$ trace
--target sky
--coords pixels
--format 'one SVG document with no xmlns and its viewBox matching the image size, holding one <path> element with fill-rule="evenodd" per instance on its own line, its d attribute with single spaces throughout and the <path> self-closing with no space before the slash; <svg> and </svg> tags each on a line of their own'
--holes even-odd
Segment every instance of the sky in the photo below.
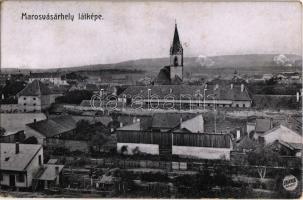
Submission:
<svg viewBox="0 0 303 200">
<path fill-rule="evenodd" d="M 84 1 L 80 2 L 72 1 L 57 1 L 53 2 L 31 1 L 3 1 L 2 5 L 1 20 L 1 67 L 12 68 L 48 68 L 69 67 L 96 64 L 115 63 L 134 59 L 168 57 L 176 20 L 178 26 L 180 39 L 183 45 L 185 57 L 243 54 L 296 54 L 301 55 L 302 49 L 301 6 L 299 2 L 185 2 L 118 2 Z M 74 21 L 53 21 L 21 20 L 22 13 L 34 14 L 72 13 L 75 17 Z M 79 13 L 84 12 L 102 14 L 104 20 L 96 21 L 82 21 L 77 19 Z"/>
</svg>

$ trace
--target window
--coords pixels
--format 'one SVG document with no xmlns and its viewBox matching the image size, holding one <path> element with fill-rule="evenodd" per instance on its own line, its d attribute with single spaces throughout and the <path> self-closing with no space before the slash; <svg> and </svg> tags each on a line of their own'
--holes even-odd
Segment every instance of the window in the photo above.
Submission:
<svg viewBox="0 0 303 200">
<path fill-rule="evenodd" d="M 0 181 L 3 181 L 3 175 L 4 174 L 0 173 Z"/>
<path fill-rule="evenodd" d="M 39 165 L 42 165 L 42 161 L 41 156 L 40 154 L 38 158 Z"/>
<path fill-rule="evenodd" d="M 33 99 L 34 100 L 36 100 L 35 96 Z"/>
<path fill-rule="evenodd" d="M 34 106 L 36 106 L 35 102 L 33 105 Z"/>
<path fill-rule="evenodd" d="M 17 177 L 17 181 L 20 182 L 24 182 L 25 178 L 24 180 L 24 175 L 23 174 L 19 174 Z"/>
<path fill-rule="evenodd" d="M 24 103 L 24 106 L 26 106 L 26 103 Z"/>
<path fill-rule="evenodd" d="M 178 59 L 176 55 L 174 58 L 174 66 L 178 66 Z"/>
<path fill-rule="evenodd" d="M 244 103 L 243 105 L 244 109 L 246 106 Z"/>
<path fill-rule="evenodd" d="M 237 105 L 236 103 L 236 107 L 239 107 L 238 103 Z"/>
<path fill-rule="evenodd" d="M 25 100 L 26 100 L 26 97 L 22 98 Z"/>
</svg>

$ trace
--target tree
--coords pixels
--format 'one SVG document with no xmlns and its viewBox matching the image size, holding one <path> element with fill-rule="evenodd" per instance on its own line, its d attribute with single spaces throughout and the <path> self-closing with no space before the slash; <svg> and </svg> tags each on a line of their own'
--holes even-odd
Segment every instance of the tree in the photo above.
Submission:
<svg viewBox="0 0 303 200">
<path fill-rule="evenodd" d="M 270 166 L 277 166 L 279 159 L 279 154 L 271 150 L 271 148 L 267 146 L 262 146 L 264 147 L 260 147 L 254 151 L 248 153 L 248 157 L 247 157 L 249 165 L 255 165 L 257 169 L 257 171 L 261 180 L 261 182 L 264 181 L 265 176 L 266 178 L 267 168 Z"/>
<path fill-rule="evenodd" d="M 84 100 L 90 100 L 93 94 L 91 91 L 85 90 L 73 90 L 68 92 L 63 96 L 58 97 L 56 98 L 56 102 L 63 103 L 75 104 L 79 104 Z"/>
<path fill-rule="evenodd" d="M 91 139 L 91 143 L 93 147 L 97 147 L 99 153 L 100 151 L 102 146 L 106 144 L 109 140 L 109 138 L 104 134 L 96 134 L 98 135 L 93 135 Z"/>
</svg>

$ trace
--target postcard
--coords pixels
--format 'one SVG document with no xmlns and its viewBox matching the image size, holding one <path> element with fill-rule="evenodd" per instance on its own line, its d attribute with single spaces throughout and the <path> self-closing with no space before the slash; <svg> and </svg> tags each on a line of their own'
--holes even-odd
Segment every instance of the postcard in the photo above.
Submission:
<svg viewBox="0 0 303 200">
<path fill-rule="evenodd" d="M 302 192 L 302 4 L 298 1 L 116 1 L 14 1 L 1 1 L 1 5 L 0 144 L 0 197 L 28 198 L 118 198 L 157 199 L 161 198 L 184 199 L 242 199 L 246 198 L 255 199 L 300 198 Z"/>
</svg>

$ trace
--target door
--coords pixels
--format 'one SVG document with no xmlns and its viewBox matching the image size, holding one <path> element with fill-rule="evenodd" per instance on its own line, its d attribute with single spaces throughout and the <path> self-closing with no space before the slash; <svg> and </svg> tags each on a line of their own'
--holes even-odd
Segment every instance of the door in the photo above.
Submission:
<svg viewBox="0 0 303 200">
<path fill-rule="evenodd" d="M 11 187 L 15 187 L 15 175 L 9 175 L 9 182 L 10 180 L 9 184 Z"/>
</svg>

